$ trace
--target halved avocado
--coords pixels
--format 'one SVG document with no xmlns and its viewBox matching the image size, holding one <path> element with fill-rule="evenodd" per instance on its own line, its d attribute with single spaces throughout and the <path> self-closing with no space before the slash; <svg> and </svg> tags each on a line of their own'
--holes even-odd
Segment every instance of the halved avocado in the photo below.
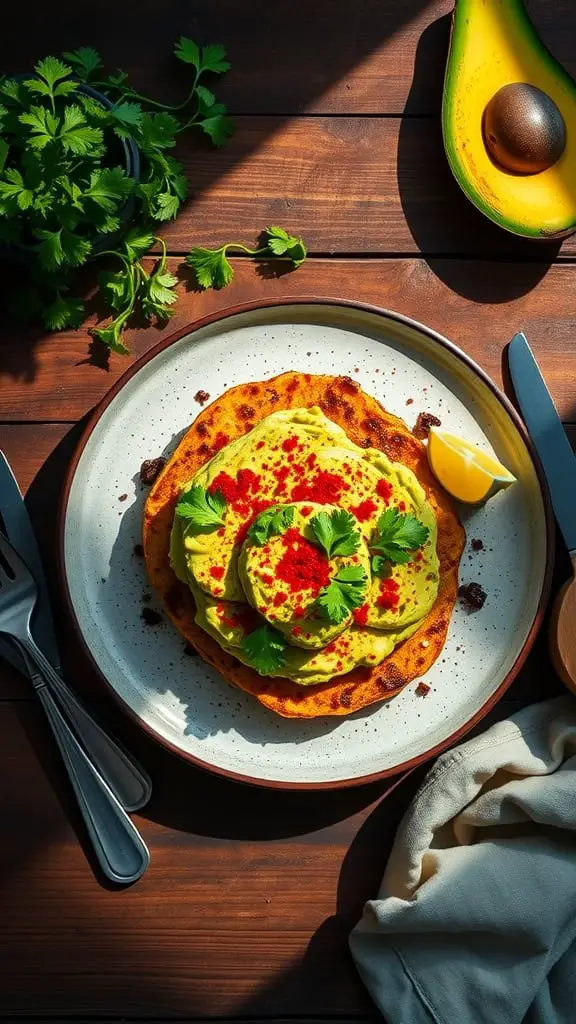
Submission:
<svg viewBox="0 0 576 1024">
<path fill-rule="evenodd" d="M 531 238 L 544 239 L 562 238 L 576 231 L 576 83 L 545 48 L 527 14 L 522 0 L 456 0 L 445 80 L 442 117 L 445 148 L 452 172 L 468 198 L 489 218 L 512 233 Z M 544 159 L 530 161 L 531 133 L 537 133 L 536 148 L 544 149 Z M 524 147 L 528 151 L 525 166 L 516 159 Z M 502 130 L 502 139 L 492 128 L 493 120 Z"/>
</svg>

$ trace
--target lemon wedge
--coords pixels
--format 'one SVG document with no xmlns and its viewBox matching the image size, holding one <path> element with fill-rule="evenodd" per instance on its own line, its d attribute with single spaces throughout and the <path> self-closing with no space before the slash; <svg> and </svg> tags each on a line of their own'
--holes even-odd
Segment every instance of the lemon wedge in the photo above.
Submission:
<svg viewBox="0 0 576 1024">
<path fill-rule="evenodd" d="M 430 467 L 440 483 L 453 497 L 464 503 L 479 504 L 486 501 L 496 493 L 514 483 L 516 479 L 500 462 L 465 439 L 431 427 L 427 448 Z"/>
</svg>

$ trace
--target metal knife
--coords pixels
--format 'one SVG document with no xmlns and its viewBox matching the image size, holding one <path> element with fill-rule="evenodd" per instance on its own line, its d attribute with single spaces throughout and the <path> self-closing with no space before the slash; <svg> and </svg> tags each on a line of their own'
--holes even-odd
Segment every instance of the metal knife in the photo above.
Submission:
<svg viewBox="0 0 576 1024">
<path fill-rule="evenodd" d="M 543 465 L 557 522 L 571 557 L 576 556 L 576 459 L 544 380 L 524 334 L 519 331 L 508 345 L 508 365 L 518 404 L 532 440 Z"/>
<path fill-rule="evenodd" d="M 39 597 L 32 625 L 32 631 L 34 638 L 56 670 L 60 672 L 60 660 L 51 611 L 49 592 L 40 555 L 29 515 L 20 489 L 4 453 L 0 450 L 0 527 L 16 550 L 22 554 L 38 585 Z M 26 670 L 21 658 L 13 646 L 3 640 L 0 643 L 0 654 L 7 660 L 26 675 Z"/>
</svg>

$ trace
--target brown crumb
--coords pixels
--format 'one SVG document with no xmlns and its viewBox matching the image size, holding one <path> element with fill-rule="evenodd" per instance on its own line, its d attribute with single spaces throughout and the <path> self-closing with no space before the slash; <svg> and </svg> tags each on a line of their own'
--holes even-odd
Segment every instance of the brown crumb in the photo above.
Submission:
<svg viewBox="0 0 576 1024">
<path fill-rule="evenodd" d="M 147 626 L 153 626 L 158 625 L 162 621 L 162 617 L 160 613 L 146 606 L 142 608 L 141 617 Z"/>
<path fill-rule="evenodd" d="M 144 548 L 142 544 L 141 543 L 137 543 L 136 545 L 135 543 L 133 550 L 134 554 L 138 557 L 143 557 L 144 555 Z"/>
<path fill-rule="evenodd" d="M 471 542 L 471 546 L 474 551 L 480 551 L 484 549 L 484 545 L 482 540 L 478 538 L 474 538 Z"/>
<path fill-rule="evenodd" d="M 406 401 L 406 406 L 411 406 L 409 405 L 413 404 L 414 400 L 413 398 L 408 398 Z"/>
<path fill-rule="evenodd" d="M 121 502 L 127 501 L 128 495 L 129 494 L 125 493 L 121 495 L 120 495 L 118 499 Z"/>
<path fill-rule="evenodd" d="M 203 390 L 198 390 L 194 397 L 195 401 L 199 403 L 202 407 L 205 403 L 205 402 L 209 400 L 210 394 Z"/>
<path fill-rule="evenodd" d="M 183 652 L 186 656 L 194 657 L 198 656 L 198 652 L 196 650 L 191 644 L 187 643 L 184 647 Z"/>
<path fill-rule="evenodd" d="M 458 595 L 463 602 L 468 606 L 471 611 L 480 610 L 484 605 L 487 595 L 479 583 L 473 582 L 459 586 Z"/>
<path fill-rule="evenodd" d="M 416 688 L 415 693 L 420 696 L 427 696 L 431 690 L 431 686 L 426 683 L 421 681 Z"/>
<path fill-rule="evenodd" d="M 162 457 L 157 457 L 157 458 L 145 460 L 140 467 L 140 479 L 143 484 L 150 485 L 154 482 L 162 469 L 166 460 Z"/>
<path fill-rule="evenodd" d="M 415 436 L 422 440 L 427 437 L 432 426 L 441 426 L 441 420 L 433 414 L 426 412 L 421 412 L 418 416 L 413 432 Z"/>
</svg>

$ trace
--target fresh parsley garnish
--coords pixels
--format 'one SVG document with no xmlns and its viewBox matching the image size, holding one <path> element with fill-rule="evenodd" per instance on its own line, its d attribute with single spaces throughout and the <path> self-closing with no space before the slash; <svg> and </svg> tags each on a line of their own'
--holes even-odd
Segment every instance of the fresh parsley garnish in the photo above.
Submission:
<svg viewBox="0 0 576 1024">
<path fill-rule="evenodd" d="M 282 634 L 267 625 L 263 625 L 245 636 L 241 643 L 241 649 L 251 664 L 260 675 L 268 675 L 284 666 L 286 662 L 286 650 L 287 642 Z"/>
<path fill-rule="evenodd" d="M 186 262 L 194 271 L 198 284 L 205 289 L 213 287 L 218 289 L 229 285 L 234 276 L 234 270 L 227 257 L 228 250 L 233 249 L 257 258 L 266 259 L 281 259 L 289 261 L 295 269 L 303 262 L 307 254 L 306 245 L 301 238 L 289 235 L 282 227 L 272 226 L 265 229 L 266 245 L 252 249 L 241 243 L 231 242 L 216 249 L 194 247 L 186 258 Z"/>
<path fill-rule="evenodd" d="M 292 525 L 295 510 L 293 506 L 274 506 L 260 513 L 251 525 L 248 531 L 248 536 L 250 540 L 258 546 L 262 546 L 269 540 L 271 536 L 277 536 L 282 534 Z"/>
<path fill-rule="evenodd" d="M 357 524 L 351 513 L 342 509 L 336 509 L 330 513 L 320 512 L 310 520 L 310 525 L 318 542 L 325 552 L 328 558 L 351 555 L 357 551 L 361 542 L 360 534 L 356 528 Z"/>
<path fill-rule="evenodd" d="M 224 525 L 223 515 L 226 507 L 226 502 L 221 492 L 211 493 L 199 485 L 193 485 L 182 494 L 176 506 L 176 515 L 187 522 L 191 528 L 191 532 L 198 533 L 209 532 Z"/>
<path fill-rule="evenodd" d="M 352 565 L 343 567 L 331 580 L 327 587 L 323 588 L 318 597 L 316 603 L 323 616 L 334 624 L 338 624 L 346 619 L 354 608 L 360 607 L 365 600 L 368 578 L 365 569 L 361 566 Z"/>
<path fill-rule="evenodd" d="M 372 570 L 376 575 L 380 575 L 386 570 L 386 563 L 405 564 L 411 560 L 412 553 L 421 547 L 429 537 L 429 529 L 412 514 L 402 514 L 396 507 L 386 509 L 379 518 L 374 536 L 371 543 L 370 548 L 373 554 L 372 563 Z"/>
</svg>

